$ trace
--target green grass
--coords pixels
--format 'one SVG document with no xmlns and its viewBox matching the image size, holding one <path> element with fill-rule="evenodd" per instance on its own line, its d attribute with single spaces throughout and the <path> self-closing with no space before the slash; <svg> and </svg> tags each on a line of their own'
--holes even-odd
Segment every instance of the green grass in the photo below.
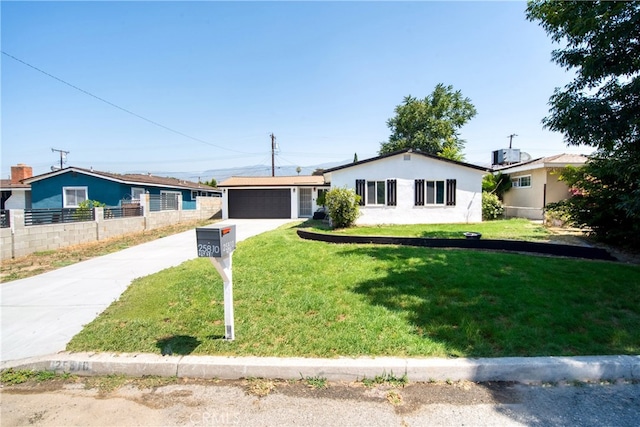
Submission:
<svg viewBox="0 0 640 427">
<path fill-rule="evenodd" d="M 57 379 L 67 379 L 71 378 L 71 374 L 66 373 L 62 374 L 58 374 L 53 372 L 47 371 L 21 370 L 15 370 L 11 368 L 2 371 L 0 374 L 0 383 L 7 385 L 15 385 L 24 383 L 29 381 L 42 382 Z"/>
<path fill-rule="evenodd" d="M 124 294 L 68 344 L 68 351 L 145 352 L 171 354 L 333 357 L 365 355 L 467 357 L 621 354 L 640 354 L 640 266 L 506 253 L 371 245 L 337 245 L 298 239 L 293 226 L 269 232 L 239 243 L 233 257 L 235 327 L 236 341 L 222 340 L 224 334 L 222 281 L 208 259 L 197 259 L 135 281 Z"/>
<path fill-rule="evenodd" d="M 310 388 L 319 389 L 329 388 L 328 387 L 327 379 L 323 377 L 319 376 L 316 376 L 312 377 L 307 377 L 302 379 L 307 383 L 307 384 Z"/>
<path fill-rule="evenodd" d="M 373 379 L 363 378 L 362 382 L 365 386 L 370 387 L 381 384 L 385 384 L 390 385 L 394 387 L 403 387 L 408 384 L 408 377 L 406 373 L 402 376 L 398 377 L 391 372 L 389 373 L 384 373 L 380 375 L 375 376 Z"/>
<path fill-rule="evenodd" d="M 534 241 L 547 240 L 550 234 L 545 227 L 525 219 L 511 219 L 505 220 L 487 221 L 475 224 L 424 224 L 359 226 L 336 230 L 330 230 L 327 224 L 320 221 L 309 221 L 303 226 L 314 231 L 334 234 L 347 235 L 416 237 L 445 238 L 465 238 L 463 232 L 478 232 L 482 234 L 482 238 L 491 239 L 504 239 Z"/>
</svg>

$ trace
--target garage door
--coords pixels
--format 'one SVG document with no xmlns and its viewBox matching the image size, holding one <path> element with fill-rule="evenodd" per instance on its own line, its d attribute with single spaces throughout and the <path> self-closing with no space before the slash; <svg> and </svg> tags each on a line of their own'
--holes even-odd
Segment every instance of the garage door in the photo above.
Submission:
<svg viewBox="0 0 640 427">
<path fill-rule="evenodd" d="M 289 189 L 229 189 L 228 194 L 229 218 L 291 218 L 291 194 Z"/>
</svg>

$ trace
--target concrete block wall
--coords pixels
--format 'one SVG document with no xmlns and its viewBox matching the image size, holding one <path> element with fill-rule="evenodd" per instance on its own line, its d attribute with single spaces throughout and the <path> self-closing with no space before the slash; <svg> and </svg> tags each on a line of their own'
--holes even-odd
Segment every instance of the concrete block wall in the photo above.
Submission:
<svg viewBox="0 0 640 427">
<path fill-rule="evenodd" d="M 25 256 L 35 252 L 59 249 L 65 247 L 102 240 L 189 221 L 209 219 L 220 215 L 222 203 L 220 197 L 215 200 L 207 201 L 201 205 L 197 204 L 201 209 L 185 211 L 180 210 L 172 211 L 151 212 L 144 210 L 144 217 L 131 217 L 104 219 L 104 208 L 96 208 L 94 221 L 29 226 L 25 226 L 23 210 L 10 210 L 10 228 L 0 229 L 0 255 L 2 260 Z"/>
<path fill-rule="evenodd" d="M 544 217 L 544 210 L 541 208 L 525 207 L 509 206 L 505 206 L 504 217 L 507 218 L 524 218 L 532 220 L 542 220 Z"/>
<path fill-rule="evenodd" d="M 11 259 L 13 255 L 12 253 L 13 249 L 13 236 L 11 228 L 2 228 L 0 231 L 0 259 L 4 260 L 7 259 Z"/>
<path fill-rule="evenodd" d="M 97 240 L 104 240 L 123 235 L 135 233 L 143 231 L 146 229 L 145 225 L 146 221 L 146 217 L 126 217 L 120 218 L 106 219 L 98 224 L 97 229 L 98 227 L 97 234 L 98 232 Z"/>
<path fill-rule="evenodd" d="M 162 227 L 176 224 L 180 223 L 181 217 L 179 209 L 174 211 L 170 211 L 150 212 L 146 216 L 146 229 L 151 230 Z"/>
</svg>

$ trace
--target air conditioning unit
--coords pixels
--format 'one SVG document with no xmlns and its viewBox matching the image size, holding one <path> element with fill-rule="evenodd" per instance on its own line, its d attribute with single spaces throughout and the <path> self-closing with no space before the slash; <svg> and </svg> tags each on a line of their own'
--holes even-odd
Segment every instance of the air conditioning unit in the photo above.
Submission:
<svg viewBox="0 0 640 427">
<path fill-rule="evenodd" d="M 502 165 L 516 163 L 520 162 L 520 149 L 502 149 L 500 150 L 496 150 L 492 152 L 492 165 Z"/>
</svg>

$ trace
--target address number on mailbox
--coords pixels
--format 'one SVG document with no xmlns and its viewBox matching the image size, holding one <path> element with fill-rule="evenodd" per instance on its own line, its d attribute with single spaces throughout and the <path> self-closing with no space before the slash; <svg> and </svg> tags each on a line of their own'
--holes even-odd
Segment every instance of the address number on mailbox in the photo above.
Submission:
<svg viewBox="0 0 640 427">
<path fill-rule="evenodd" d="M 212 257 L 216 255 L 220 254 L 220 246 L 216 246 L 209 244 L 198 244 L 198 256 L 201 257 Z"/>
<path fill-rule="evenodd" d="M 228 255 L 232 253 L 236 246 L 236 242 L 235 225 L 231 225 L 221 228 L 196 228 L 197 248 L 198 257 L 220 257 Z"/>
</svg>

